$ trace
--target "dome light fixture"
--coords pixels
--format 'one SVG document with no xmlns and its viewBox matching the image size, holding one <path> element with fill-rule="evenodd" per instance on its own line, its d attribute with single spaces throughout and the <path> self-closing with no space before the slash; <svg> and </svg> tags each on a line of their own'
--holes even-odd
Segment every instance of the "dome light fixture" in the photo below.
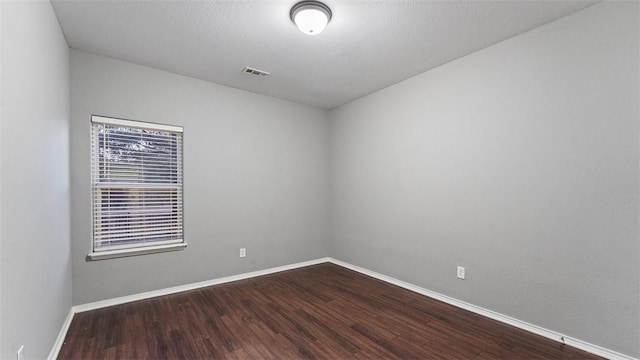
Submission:
<svg viewBox="0 0 640 360">
<path fill-rule="evenodd" d="M 300 1 L 291 8 L 290 15 L 291 19 L 303 33 L 310 35 L 316 35 L 323 31 L 331 19 L 332 13 L 329 7 L 323 3 L 318 1 Z"/>
</svg>

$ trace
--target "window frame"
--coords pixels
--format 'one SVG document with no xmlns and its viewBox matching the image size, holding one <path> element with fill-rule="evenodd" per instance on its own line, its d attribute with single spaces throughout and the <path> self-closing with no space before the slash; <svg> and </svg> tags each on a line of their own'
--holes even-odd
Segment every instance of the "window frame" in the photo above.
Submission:
<svg viewBox="0 0 640 360">
<path fill-rule="evenodd" d="M 87 260 L 99 260 L 181 250 L 187 247 L 184 234 L 184 188 L 183 184 L 184 174 L 184 161 L 183 157 L 184 143 L 184 128 L 180 126 L 169 125 L 131 120 L 96 115 L 92 115 L 90 125 L 90 163 L 91 169 L 90 173 L 91 201 L 91 251 L 87 256 Z M 119 182 L 101 183 L 94 178 L 94 166 L 99 166 L 100 162 L 98 155 L 98 143 L 94 141 L 94 128 L 97 124 L 163 132 L 180 133 L 180 139 L 178 143 L 180 148 L 176 155 L 176 162 L 178 166 L 177 175 L 179 179 L 178 184 L 165 185 L 161 183 L 134 182 L 118 183 Z M 180 205 L 179 227 L 182 239 L 162 240 L 149 241 L 150 245 L 144 245 L 144 242 L 111 246 L 102 250 L 96 248 L 97 234 L 96 227 L 98 222 L 99 208 L 96 204 L 96 199 L 103 197 L 95 195 L 97 191 L 120 188 L 125 189 L 125 191 L 134 193 L 138 188 L 141 192 L 163 189 L 176 190 L 176 200 Z"/>
</svg>

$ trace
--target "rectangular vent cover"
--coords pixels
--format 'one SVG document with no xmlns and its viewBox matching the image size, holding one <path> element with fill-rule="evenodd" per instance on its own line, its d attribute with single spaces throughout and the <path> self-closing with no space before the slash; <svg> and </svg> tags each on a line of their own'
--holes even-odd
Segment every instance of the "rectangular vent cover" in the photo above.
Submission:
<svg viewBox="0 0 640 360">
<path fill-rule="evenodd" d="M 265 71 L 264 71 L 249 67 L 245 67 L 243 70 L 244 73 L 248 74 L 265 78 L 270 75 L 270 73 Z"/>
</svg>

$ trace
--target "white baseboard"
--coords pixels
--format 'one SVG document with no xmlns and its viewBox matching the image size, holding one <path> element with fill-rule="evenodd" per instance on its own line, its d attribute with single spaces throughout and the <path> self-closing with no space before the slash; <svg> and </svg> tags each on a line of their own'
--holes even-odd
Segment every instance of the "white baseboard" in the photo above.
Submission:
<svg viewBox="0 0 640 360">
<path fill-rule="evenodd" d="M 322 263 L 329 262 L 330 258 L 320 258 L 318 259 L 282 266 L 246 273 L 210 280 L 177 286 L 173 287 L 136 294 L 95 302 L 79 305 L 73 307 L 75 313 L 87 311 L 116 305 L 141 300 L 167 295 L 206 287 L 261 276 L 308 266 Z"/>
<path fill-rule="evenodd" d="M 330 262 L 330 258 L 320 258 L 318 259 L 292 264 L 246 273 L 215 279 L 168 288 L 125 296 L 111 299 L 78 305 L 72 307 L 61 329 L 48 358 L 49 360 L 53 360 L 57 358 L 74 315 L 78 313 L 107 307 L 135 301 L 147 299 L 196 289 L 235 281 L 242 280 L 275 273 L 323 263 Z"/>
<path fill-rule="evenodd" d="M 381 274 L 332 258 L 328 257 L 277 267 L 194 283 L 163 289 L 136 294 L 74 306 L 71 309 L 61 329 L 57 339 L 49 355 L 50 360 L 56 359 L 61 348 L 74 315 L 76 313 L 157 297 L 205 287 L 246 279 L 328 262 L 338 265 L 423 295 L 478 314 L 519 328 L 594 354 L 613 360 L 640 360 L 581 340 L 570 337 L 548 329 L 513 318 L 430 290 Z"/>
<path fill-rule="evenodd" d="M 492 319 L 502 322 L 527 331 L 565 344 L 612 360 L 639 360 L 639 359 L 580 340 L 521 320 L 456 299 L 397 279 L 368 270 L 333 258 L 329 258 L 330 262 L 380 280 L 432 298 Z"/>
<path fill-rule="evenodd" d="M 48 359 L 51 360 L 55 360 L 58 356 L 60 350 L 63 344 L 70 325 L 72 321 L 74 315 L 73 306 L 69 311 L 69 312 L 60 330 L 57 338 L 49 354 Z"/>
</svg>

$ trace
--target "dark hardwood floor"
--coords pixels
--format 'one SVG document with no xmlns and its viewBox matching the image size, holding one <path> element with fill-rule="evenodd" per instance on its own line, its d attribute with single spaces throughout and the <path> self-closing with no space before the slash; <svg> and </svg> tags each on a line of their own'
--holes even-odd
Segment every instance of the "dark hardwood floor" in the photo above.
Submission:
<svg viewBox="0 0 640 360">
<path fill-rule="evenodd" d="M 202 359 L 206 358 L 255 359 L 383 359 L 599 359 L 599 357 L 420 295 L 332 264 L 322 264 L 304 268 L 216 286 L 76 314 L 73 320 L 59 355 L 59 359 Z"/>
</svg>

